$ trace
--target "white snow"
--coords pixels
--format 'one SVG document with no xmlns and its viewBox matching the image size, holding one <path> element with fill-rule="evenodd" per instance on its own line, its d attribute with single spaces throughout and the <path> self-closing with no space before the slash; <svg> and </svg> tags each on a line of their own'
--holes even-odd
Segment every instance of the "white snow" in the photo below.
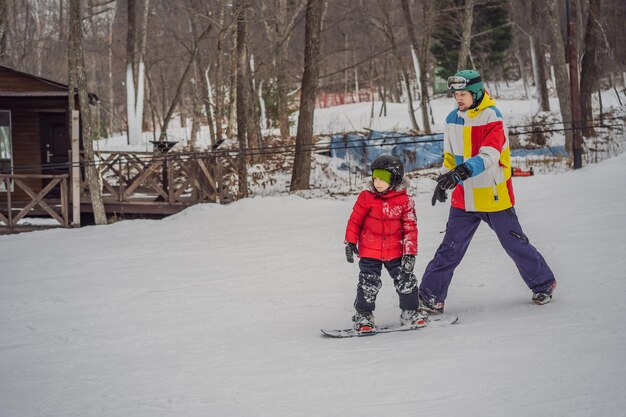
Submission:
<svg viewBox="0 0 626 417">
<path fill-rule="evenodd" d="M 553 302 L 542 307 L 530 304 L 530 293 L 487 225 L 482 225 L 454 278 L 445 309 L 460 316 L 459 325 L 356 339 L 328 339 L 320 335 L 320 327 L 349 327 L 358 268 L 345 262 L 342 243 L 345 226 L 354 198 L 343 201 L 289 197 L 265 197 L 239 201 L 227 206 L 199 205 L 161 221 L 138 220 L 76 230 L 55 230 L 0 237 L 0 417 L 238 416 L 605 416 L 623 416 L 626 408 L 626 349 L 624 257 L 626 250 L 626 223 L 624 219 L 626 154 L 576 172 L 515 179 L 518 213 L 526 233 L 554 270 L 559 283 Z M 419 277 L 442 239 L 448 206 L 430 206 L 430 192 L 415 193 L 421 246 L 415 269 Z M 377 319 L 380 324 L 398 320 L 397 297 L 386 274 L 378 300 Z"/>
<path fill-rule="evenodd" d="M 452 282 L 445 310 L 460 317 L 459 325 L 356 339 L 332 339 L 321 336 L 321 327 L 349 327 L 359 267 L 345 262 L 342 241 L 355 194 L 333 199 L 319 190 L 294 196 L 275 196 L 288 183 L 288 176 L 271 177 L 260 167 L 257 175 L 268 176 L 268 186 L 254 191 L 261 196 L 224 206 L 201 204 L 165 219 L 125 221 L 107 226 L 52 230 L 0 237 L 0 417 L 141 417 L 384 416 L 543 417 L 624 416 L 626 383 L 626 299 L 625 260 L 626 154 L 577 171 L 514 179 L 518 213 L 524 230 L 552 267 L 559 284 L 552 303 L 535 307 L 514 265 L 486 224 L 480 227 Z M 433 181 L 427 177 L 411 180 L 418 216 L 419 246 L 416 270 L 419 279 L 442 239 L 449 205 L 430 206 Z M 316 132 L 348 130 L 408 128 L 405 104 L 390 105 L 389 116 L 369 122 L 369 103 L 316 111 Z M 379 325 L 398 320 L 400 310 L 391 279 L 383 272 L 384 285 L 378 298 L 376 316 Z M 497 101 L 511 124 L 521 124 L 537 110 L 534 102 L 513 98 Z M 330 188 L 341 190 L 359 188 L 331 163 L 317 165 L 314 178 L 329 177 Z M 454 103 L 442 97 L 434 101 L 435 132 Z M 102 148 L 126 148 L 124 136 L 101 142 Z M 608 108 L 612 91 L 602 100 Z"/>
</svg>

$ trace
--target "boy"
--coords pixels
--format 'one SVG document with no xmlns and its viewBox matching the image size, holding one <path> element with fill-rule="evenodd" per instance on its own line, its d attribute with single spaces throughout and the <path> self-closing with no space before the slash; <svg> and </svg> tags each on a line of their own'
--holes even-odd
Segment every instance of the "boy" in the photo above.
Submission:
<svg viewBox="0 0 626 417">
<path fill-rule="evenodd" d="M 380 155 L 372 164 L 372 181 L 368 189 L 360 192 L 348 222 L 345 237 L 345 250 L 347 262 L 354 263 L 354 253 L 361 258 L 359 262 L 360 271 L 355 304 L 356 313 L 352 318 L 355 329 L 362 333 L 376 333 L 374 319 L 375 299 L 382 285 L 380 278 L 383 264 L 394 281 L 395 288 L 399 296 L 401 312 L 400 320 L 403 325 L 422 327 L 426 325 L 425 317 L 418 312 L 419 302 L 417 280 L 413 272 L 417 250 L 417 230 L 415 209 L 413 200 L 407 193 L 407 187 L 403 179 L 404 169 L 400 160 L 392 155 Z"/>
</svg>

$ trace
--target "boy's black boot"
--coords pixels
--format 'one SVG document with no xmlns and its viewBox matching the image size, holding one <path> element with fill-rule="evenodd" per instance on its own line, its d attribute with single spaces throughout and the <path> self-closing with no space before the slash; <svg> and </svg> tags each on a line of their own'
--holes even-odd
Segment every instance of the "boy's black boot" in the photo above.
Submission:
<svg viewBox="0 0 626 417">
<path fill-rule="evenodd" d="M 353 323 L 354 321 L 354 329 L 362 333 L 375 333 L 376 329 L 374 321 L 374 313 L 370 311 L 366 311 L 360 312 L 358 310 L 352 318 Z"/>
</svg>

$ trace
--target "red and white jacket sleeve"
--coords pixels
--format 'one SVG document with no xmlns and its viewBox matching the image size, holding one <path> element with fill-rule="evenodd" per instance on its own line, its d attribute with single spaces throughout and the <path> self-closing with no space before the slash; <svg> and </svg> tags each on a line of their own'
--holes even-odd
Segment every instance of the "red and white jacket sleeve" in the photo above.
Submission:
<svg viewBox="0 0 626 417">
<path fill-rule="evenodd" d="M 414 200 L 409 196 L 403 209 L 402 218 L 403 241 L 402 242 L 404 255 L 417 255 L 418 251 L 418 234 L 416 214 Z"/>
<path fill-rule="evenodd" d="M 345 236 L 345 243 L 352 243 L 356 244 L 358 241 L 365 217 L 368 215 L 369 208 L 365 202 L 366 196 L 364 191 L 359 194 L 359 195 L 355 203 L 347 225 Z"/>
</svg>

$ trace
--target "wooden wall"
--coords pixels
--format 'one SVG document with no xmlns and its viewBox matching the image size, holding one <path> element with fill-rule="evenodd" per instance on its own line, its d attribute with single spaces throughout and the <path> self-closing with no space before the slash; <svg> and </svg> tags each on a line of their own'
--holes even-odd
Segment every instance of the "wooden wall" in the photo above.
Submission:
<svg viewBox="0 0 626 417">
<path fill-rule="evenodd" d="M 41 113 L 48 112 L 62 113 L 66 114 L 67 98 L 18 98 L 14 99 L 0 98 L 0 109 L 11 111 L 11 124 L 12 146 L 14 173 L 25 174 L 42 174 L 40 167 L 41 161 L 41 131 L 40 120 Z M 26 183 L 33 191 L 38 192 L 43 188 L 40 180 L 31 180 Z M 30 199 L 25 193 L 18 191 L 13 196 L 14 200 Z M 6 197 L 4 192 L 0 192 L 0 201 L 5 201 Z"/>
<path fill-rule="evenodd" d="M 31 75 L 18 72 L 0 66 L 0 110 L 8 110 L 11 114 L 12 155 L 15 174 L 42 174 L 40 166 L 42 162 L 41 113 L 58 113 L 67 114 L 68 108 L 68 88 L 62 84 L 35 77 Z M 31 180 L 26 183 L 33 191 L 38 192 L 42 189 L 42 180 Z M 12 196 L 14 200 L 31 200 L 23 191 L 17 191 Z M 0 201 L 6 201 L 6 193 L 0 191 Z"/>
</svg>

